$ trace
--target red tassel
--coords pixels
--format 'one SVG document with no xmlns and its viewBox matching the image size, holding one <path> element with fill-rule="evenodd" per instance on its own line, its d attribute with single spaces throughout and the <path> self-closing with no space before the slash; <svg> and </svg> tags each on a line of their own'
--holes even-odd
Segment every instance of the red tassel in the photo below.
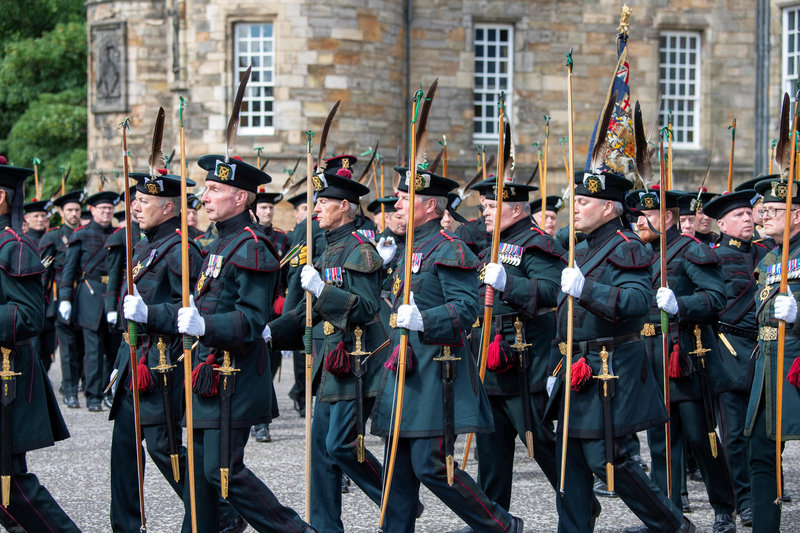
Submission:
<svg viewBox="0 0 800 533">
<path fill-rule="evenodd" d="M 219 377 L 217 372 L 213 369 L 220 367 L 215 362 L 215 358 L 213 354 L 209 354 L 205 362 L 202 362 L 195 367 L 192 373 L 192 387 L 194 392 L 199 395 L 205 397 L 212 397 L 217 395 Z"/>
<path fill-rule="evenodd" d="M 398 344 L 394 349 L 389 359 L 384 363 L 384 367 L 392 371 L 397 371 L 398 360 L 399 356 L 399 349 L 400 345 Z M 407 376 L 413 373 L 414 369 L 413 360 L 413 355 L 410 344 L 409 344 L 407 348 L 406 363 L 406 374 Z"/>
<path fill-rule="evenodd" d="M 496 335 L 494 339 L 490 344 L 488 348 L 487 361 L 487 368 L 494 372 L 501 373 L 512 369 L 514 365 L 514 359 L 508 344 L 501 335 Z"/>
<path fill-rule="evenodd" d="M 787 376 L 787 381 L 792 385 L 800 389 L 800 357 L 794 358 L 794 360 Z"/>
<path fill-rule="evenodd" d="M 679 352 L 680 348 L 679 344 L 675 344 L 669 358 L 669 378 L 679 378 L 683 376 L 683 375 L 680 363 L 680 354 Z"/>
<path fill-rule="evenodd" d="M 574 391 L 580 391 L 585 383 L 592 377 L 592 368 L 586 363 L 585 357 L 581 357 L 577 362 L 572 365 L 571 374 L 571 389 Z"/>
<path fill-rule="evenodd" d="M 324 362 L 324 369 L 336 377 L 342 377 L 351 373 L 351 364 L 350 355 L 345 348 L 344 342 L 340 341 L 337 345 L 335 349 L 328 353 Z"/>
<path fill-rule="evenodd" d="M 142 356 L 139 361 L 136 368 L 139 392 L 150 392 L 153 388 L 153 379 L 149 369 L 146 364 L 146 356 Z"/>
<path fill-rule="evenodd" d="M 280 316 L 282 313 L 284 305 L 285 299 L 282 295 L 279 295 L 276 299 L 273 305 L 273 309 L 276 316 Z"/>
</svg>

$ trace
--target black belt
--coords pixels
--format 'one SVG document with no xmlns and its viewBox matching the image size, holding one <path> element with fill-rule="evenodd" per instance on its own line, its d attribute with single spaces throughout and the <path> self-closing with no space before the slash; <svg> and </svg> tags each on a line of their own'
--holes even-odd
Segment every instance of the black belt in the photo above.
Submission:
<svg viewBox="0 0 800 533">
<path fill-rule="evenodd" d="M 10 348 L 13 352 L 17 348 L 25 346 L 32 344 L 34 338 L 30 338 L 18 341 L 16 341 Z"/>
<path fill-rule="evenodd" d="M 615 346 L 632 342 L 638 341 L 642 338 L 640 332 L 637 332 L 614 337 L 605 337 L 592 340 L 573 342 L 573 353 L 578 352 L 583 353 L 598 350 L 604 348 L 609 351 Z M 559 349 L 563 355 L 566 355 L 566 342 L 559 342 Z"/>
<path fill-rule="evenodd" d="M 758 340 L 758 330 L 756 329 L 738 327 L 724 322 L 719 322 L 719 331 L 723 333 L 729 333 L 741 337 L 753 340 Z"/>
<path fill-rule="evenodd" d="M 98 281 L 102 283 L 107 283 L 108 281 L 108 275 L 101 275 L 88 273 L 84 273 L 83 275 L 83 279 L 86 279 L 94 281 Z"/>
</svg>

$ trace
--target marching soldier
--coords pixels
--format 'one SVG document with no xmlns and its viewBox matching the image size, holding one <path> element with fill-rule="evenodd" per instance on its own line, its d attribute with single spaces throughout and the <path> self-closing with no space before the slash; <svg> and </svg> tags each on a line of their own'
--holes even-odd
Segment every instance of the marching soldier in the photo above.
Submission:
<svg viewBox="0 0 800 533">
<path fill-rule="evenodd" d="M 217 155 L 205 155 L 197 163 L 207 172 L 205 192 L 202 199 L 209 217 L 219 232 L 219 238 L 212 243 L 201 269 L 190 307 L 181 308 L 178 313 L 178 332 L 200 338 L 193 374 L 193 406 L 196 477 L 197 521 L 199 531 L 215 532 L 218 524 L 217 500 L 221 494 L 252 527 L 259 531 L 314 532 L 291 508 L 283 506 L 269 488 L 243 464 L 244 448 L 252 425 L 270 421 L 278 413 L 269 365 L 269 350 L 261 335 L 263 327 L 270 319 L 279 272 L 279 263 L 266 237 L 253 225 L 249 209 L 255 199 L 258 185 L 268 183 L 271 179 L 267 174 L 244 162 Z"/>
<path fill-rule="evenodd" d="M 546 206 L 544 220 L 542 221 L 541 211 L 542 207 L 541 198 L 530 202 L 531 214 L 532 217 L 539 227 L 552 237 L 555 237 L 557 230 L 557 224 L 558 214 L 564 204 L 563 200 L 560 196 L 554 195 L 550 195 L 545 198 Z"/>
<path fill-rule="evenodd" d="M 722 433 L 723 447 L 731 474 L 736 498 L 737 513 L 743 526 L 752 526 L 751 491 L 747 442 L 744 436 L 744 425 L 755 360 L 751 356 L 757 345 L 758 331 L 756 321 L 755 295 L 757 291 L 757 281 L 754 274 L 756 268 L 768 251 L 762 244 L 752 242 L 754 228 L 751 203 L 759 196 L 751 189 L 727 194 L 715 198 L 705 206 L 704 213 L 716 220 L 721 232 L 721 239 L 715 247 L 714 252 L 719 261 L 726 284 L 727 302 L 725 309 L 719 314 L 719 351 L 725 358 L 727 370 L 733 381 L 733 387 L 719 395 L 720 428 Z"/>
<path fill-rule="evenodd" d="M 512 516 L 498 504 L 491 501 L 469 475 L 457 467 L 453 468 L 454 486 L 448 485 L 445 455 L 452 456 L 453 450 L 442 447 L 442 439 L 453 443 L 456 435 L 493 429 L 489 402 L 477 374 L 477 363 L 470 353 L 467 341 L 468 330 L 479 312 L 477 269 L 479 261 L 462 240 L 440 228 L 440 220 L 447 207 L 447 193 L 459 186 L 456 182 L 425 171 L 418 171 L 413 183 L 416 188 L 413 222 L 415 229 L 411 263 L 413 297 L 408 305 L 402 305 L 405 258 L 401 258 L 393 277 L 392 297 L 394 313 L 392 327 L 409 329 L 408 342 L 410 359 L 407 366 L 405 388 L 415 393 L 406 395 L 400 424 L 394 476 L 389 493 L 384 533 L 414 531 L 420 482 L 429 489 L 475 531 L 522 533 L 523 520 Z M 377 403 L 373 431 L 388 438 L 392 432 L 395 391 L 396 353 L 399 348 L 400 330 L 395 328 L 392 336 L 393 356 L 387 363 L 387 373 Z M 409 187 L 407 179 L 401 179 L 396 207 L 398 212 L 408 218 Z M 404 168 L 397 168 L 401 175 L 412 175 Z M 455 405 L 456 409 L 447 409 L 444 405 Z"/>
<path fill-rule="evenodd" d="M 491 235 L 486 229 L 485 218 L 483 213 L 485 202 L 485 197 L 486 183 L 494 183 L 496 180 L 491 174 L 487 179 L 472 186 L 471 189 L 477 191 L 479 195 L 479 202 L 477 207 L 480 215 L 475 219 L 468 220 L 466 223 L 462 223 L 455 231 L 455 235 L 466 243 L 475 256 L 481 251 L 491 244 Z"/>
<path fill-rule="evenodd" d="M 78 391 L 78 384 L 82 374 L 83 346 L 82 336 L 76 334 L 74 321 L 66 322 L 56 313 L 58 300 L 57 289 L 61 286 L 63 270 L 66 258 L 67 245 L 70 237 L 80 223 L 81 202 L 83 197 L 83 191 L 71 191 L 55 199 L 53 203 L 58 210 L 63 223 L 60 227 L 47 232 L 42 238 L 40 245 L 40 251 L 43 263 L 47 269 L 45 280 L 46 315 L 52 319 L 60 351 L 62 380 L 61 391 L 67 408 L 79 408 Z"/>
<path fill-rule="evenodd" d="M 613 471 L 615 492 L 651 532 L 694 531 L 694 527 L 658 486 L 649 479 L 631 453 L 636 432 L 666 423 L 667 417 L 655 377 L 646 362 L 640 331 L 652 300 L 651 282 L 653 254 L 621 219 L 624 213 L 623 200 L 632 183 L 617 173 L 582 171 L 575 174 L 575 228 L 587 235 L 575 248 L 575 267 L 562 270 L 557 320 L 559 341 L 567 338 L 567 294 L 574 298 L 574 336 L 573 353 L 578 360 L 572 364 L 572 383 L 557 382 L 557 387 L 571 387 L 571 409 L 560 417 L 569 416 L 569 433 L 566 451 L 564 496 L 556 499 L 559 515 L 559 532 L 592 531 L 594 518 L 587 512 L 592 498 L 593 474 L 613 487 L 606 472 Z M 560 404 L 561 392 L 553 390 L 551 402 Z M 562 431 L 558 431 L 557 439 L 561 448 Z M 562 344 L 562 354 L 566 354 L 566 346 Z"/>
<path fill-rule="evenodd" d="M 393 277 L 401 258 L 404 254 L 406 229 L 406 222 L 404 216 L 397 212 L 395 205 L 397 199 L 396 195 L 382 198 L 374 201 L 383 205 L 386 218 L 386 228 L 380 233 L 376 247 L 383 261 L 382 272 L 381 297 L 381 319 L 388 332 L 390 315 L 392 310 L 391 294 Z"/>
<path fill-rule="evenodd" d="M 752 207 L 753 211 L 753 218 L 755 227 L 752 242 L 757 242 L 762 244 L 766 247 L 768 251 L 776 246 L 776 242 L 770 237 L 765 234 L 763 230 L 763 218 L 761 214 L 763 201 L 761 195 L 757 193 L 757 199 Z M 762 175 L 744 182 L 734 188 L 734 191 L 749 190 L 754 190 L 757 183 L 766 179 L 777 178 L 781 176 L 778 174 L 773 174 L 769 175 Z"/>
<path fill-rule="evenodd" d="M 47 211 L 52 204 L 48 201 L 39 201 L 35 200 L 23 205 L 24 217 L 28 228 L 25 234 L 39 249 L 41 257 L 41 241 L 48 231 L 49 220 Z M 43 330 L 36 340 L 40 345 L 36 348 L 47 373 L 53 361 L 56 341 L 53 321 L 52 317 L 46 315 Z M 45 291 L 45 306 L 49 308 L 49 303 L 52 299 L 52 294 Z"/>
<path fill-rule="evenodd" d="M 696 225 L 696 211 L 697 195 L 692 193 L 685 193 L 680 195 L 678 201 L 680 217 L 679 218 L 679 227 L 681 234 L 691 237 L 695 237 Z"/>
<path fill-rule="evenodd" d="M 102 411 L 103 389 L 110 373 L 111 364 L 109 348 L 117 345 L 110 332 L 104 310 L 103 296 L 108 280 L 106 261 L 107 250 L 105 242 L 114 229 L 111 224 L 114 206 L 118 200 L 117 192 L 103 191 L 86 198 L 92 214 L 92 220 L 88 225 L 77 228 L 70 237 L 65 264 L 62 274 L 62 285 L 58 288 L 59 304 L 59 313 L 64 321 L 69 321 L 74 311 L 77 325 L 82 328 L 85 348 L 86 392 L 88 410 L 95 412 Z"/>
<path fill-rule="evenodd" d="M 122 304 L 115 302 L 125 318 L 119 324 L 127 332 L 127 320 L 136 321 L 138 330 L 137 365 L 142 433 L 151 459 L 175 492 L 183 499 L 186 474 L 186 450 L 181 444 L 180 422 L 183 416 L 183 375 L 177 359 L 184 352 L 181 336 L 177 334 L 173 320 L 175 303 L 182 301 L 180 237 L 179 231 L 180 177 L 164 174 L 155 179 L 148 174 L 132 173 L 130 177 L 137 180 L 137 198 L 131 207 L 132 219 L 139 221 L 135 228 L 144 232 L 145 240 L 134 240 L 133 263 L 133 280 L 137 291 L 136 295 L 126 295 Z M 117 353 L 117 369 L 116 388 L 109 418 L 114 421 L 111 448 L 111 498 L 110 517 L 112 530 L 122 532 L 137 532 L 140 526 L 139 506 L 133 397 L 131 390 L 130 347 L 123 342 Z M 190 240 L 189 253 L 190 276 L 193 283 L 197 280 L 202 259 L 199 248 Z M 122 263 L 120 267 L 124 270 L 125 245 L 122 227 Z M 183 531 L 191 530 L 187 513 L 184 518 Z M 123 275 L 118 286 L 125 287 L 127 283 Z M 186 180 L 189 187 L 195 183 Z"/>
<path fill-rule="evenodd" d="M 717 317 L 725 308 L 726 290 L 719 264 L 709 246 L 702 245 L 694 238 L 679 234 L 676 224 L 679 216 L 678 193 L 666 191 L 666 214 L 663 228 L 660 220 L 658 191 L 634 191 L 627 196 L 628 205 L 638 217 L 637 228 L 641 239 L 651 245 L 657 257 L 659 248 L 659 233 L 666 238 L 667 287 L 661 287 L 661 265 L 658 261 L 653 268 L 652 288 L 656 293 L 656 300 L 642 329 L 647 339 L 648 353 L 660 386 L 664 377 L 663 351 L 660 333 L 661 309 L 669 315 L 668 361 L 670 413 L 672 499 L 676 506 L 681 506 L 680 481 L 684 471 L 682 458 L 686 444 L 698 462 L 711 506 L 715 514 L 714 533 L 735 532 L 735 501 L 730 473 L 721 451 L 716 433 L 715 406 L 717 396 L 732 387 L 727 369 L 729 353 L 719 351 L 713 329 Z M 668 489 L 664 425 L 648 428 L 648 440 L 651 452 L 652 478 L 665 493 Z"/>
<path fill-rule="evenodd" d="M 695 205 L 695 232 L 694 237 L 702 243 L 713 246 L 720 236 L 712 230 L 714 219 L 704 213 L 704 206 L 719 194 L 710 192 L 704 187 L 699 189 L 699 201 L 697 195 L 695 195 L 696 202 Z"/>
<path fill-rule="evenodd" d="M 311 523 L 318 531 L 327 533 L 342 532 L 341 509 L 341 472 L 347 474 L 373 502 L 380 506 L 383 468 L 380 463 L 363 445 L 364 425 L 374 402 L 388 349 L 380 344 L 388 335 L 379 317 L 381 272 L 382 260 L 371 243 L 361 236 L 355 223 L 360 208 L 359 198 L 369 193 L 369 189 L 350 177 L 354 156 L 343 155 L 328 159 L 325 172 L 314 177 L 317 201 L 313 210 L 328 243 L 314 267 L 304 266 L 300 273 L 301 287 L 314 295 L 314 382 L 316 398 L 311 436 Z M 295 345 L 302 336 L 305 323 L 305 303 L 301 300 L 296 308 L 267 326 L 264 335 L 274 337 L 272 346 Z"/>
<path fill-rule="evenodd" d="M 189 237 L 194 241 L 205 233 L 198 227 L 198 211 L 202 206 L 202 202 L 192 193 L 187 193 L 187 225 L 189 229 Z"/>
<path fill-rule="evenodd" d="M 34 172 L 30 169 L 8 166 L 5 158 L 0 156 L 0 235 L 0 315 L 2 322 L 0 329 L 0 354 L 4 387 L 0 404 L 0 416 L 4 428 L 0 438 L 0 498 L 3 509 L 0 521 L 8 530 L 43 531 L 79 532 L 78 528 L 33 474 L 27 471 L 26 452 L 44 448 L 69 437 L 53 391 L 34 348 L 33 340 L 43 327 L 44 317 L 42 276 L 44 269 L 34 243 L 21 233 L 22 221 L 23 181 Z"/>
<path fill-rule="evenodd" d="M 786 179 L 764 179 L 756 185 L 756 191 L 763 196 L 762 215 L 764 222 L 764 234 L 777 242 L 777 246 L 767 254 L 757 268 L 758 288 L 756 299 L 759 334 L 754 373 L 745 426 L 745 435 L 749 437 L 751 500 L 753 515 L 753 533 L 763 533 L 781 530 L 781 506 L 775 502 L 777 495 L 776 464 L 776 426 L 778 337 L 777 332 L 779 320 L 787 322 L 784 350 L 784 380 L 782 403 L 782 440 L 797 440 L 800 435 L 800 397 L 797 355 L 800 351 L 800 323 L 797 319 L 797 297 L 800 293 L 800 276 L 797 276 L 797 259 L 800 255 L 800 199 L 795 180 L 792 189 L 792 209 L 789 214 L 785 210 L 788 189 Z M 784 227 L 788 222 L 790 230 L 789 250 L 788 295 L 780 294 L 779 289 Z"/>
</svg>

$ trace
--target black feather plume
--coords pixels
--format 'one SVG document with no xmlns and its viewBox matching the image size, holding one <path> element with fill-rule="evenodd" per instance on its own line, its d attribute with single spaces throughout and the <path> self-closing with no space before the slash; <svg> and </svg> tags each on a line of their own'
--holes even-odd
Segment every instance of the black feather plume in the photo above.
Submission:
<svg viewBox="0 0 800 533">
<path fill-rule="evenodd" d="M 252 66 L 249 66 L 240 82 L 236 97 L 234 101 L 231 115 L 226 130 L 226 145 L 225 162 L 228 163 L 234 148 L 239 123 L 240 111 L 246 87 L 250 77 Z"/>
</svg>

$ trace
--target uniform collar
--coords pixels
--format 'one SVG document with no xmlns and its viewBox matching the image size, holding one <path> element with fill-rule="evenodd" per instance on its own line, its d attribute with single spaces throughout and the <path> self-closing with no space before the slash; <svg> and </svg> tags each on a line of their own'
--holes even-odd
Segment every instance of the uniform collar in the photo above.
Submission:
<svg viewBox="0 0 800 533">
<path fill-rule="evenodd" d="M 246 210 L 241 213 L 225 220 L 216 222 L 215 226 L 218 232 L 219 237 L 225 237 L 237 233 L 246 227 L 252 224 L 249 210 Z"/>
<path fill-rule="evenodd" d="M 506 239 L 519 233 L 528 232 L 533 225 L 532 221 L 529 217 L 525 217 L 510 226 L 501 232 L 501 239 Z"/>
<path fill-rule="evenodd" d="M 750 250 L 751 245 L 751 241 L 747 240 L 739 239 L 732 237 L 723 233 L 719 242 L 719 246 L 723 246 L 734 249 L 738 251 L 746 252 Z"/>
<path fill-rule="evenodd" d="M 89 227 L 95 231 L 104 233 L 108 234 L 113 232 L 116 229 L 110 224 L 107 226 L 103 226 L 92 219 L 87 226 L 87 230 Z"/>
<path fill-rule="evenodd" d="M 354 221 L 351 221 L 341 226 L 332 230 L 326 231 L 324 235 L 328 244 L 332 244 L 340 240 L 346 236 L 352 234 L 356 229 Z"/>
<path fill-rule="evenodd" d="M 441 230 L 441 218 L 436 218 L 427 222 L 426 222 L 419 227 L 414 229 L 415 238 L 423 238 Z"/>
<path fill-rule="evenodd" d="M 176 215 L 155 227 L 145 232 L 145 236 L 150 243 L 164 238 L 176 232 L 180 225 L 180 220 Z M 132 234 L 134 229 L 132 223 Z"/>
<path fill-rule="evenodd" d="M 10 214 L 2 214 L 4 215 L 0 215 L 0 231 L 4 230 L 4 228 L 9 227 L 11 227 L 11 218 Z"/>
<path fill-rule="evenodd" d="M 619 218 L 615 218 L 605 223 L 586 236 L 586 242 L 591 249 L 605 244 L 609 237 L 619 230 L 623 229 L 623 226 Z"/>
<path fill-rule="evenodd" d="M 25 234 L 30 238 L 34 240 L 34 241 L 40 239 L 44 235 L 45 231 L 42 231 L 33 229 L 29 229 L 27 233 Z"/>
</svg>

